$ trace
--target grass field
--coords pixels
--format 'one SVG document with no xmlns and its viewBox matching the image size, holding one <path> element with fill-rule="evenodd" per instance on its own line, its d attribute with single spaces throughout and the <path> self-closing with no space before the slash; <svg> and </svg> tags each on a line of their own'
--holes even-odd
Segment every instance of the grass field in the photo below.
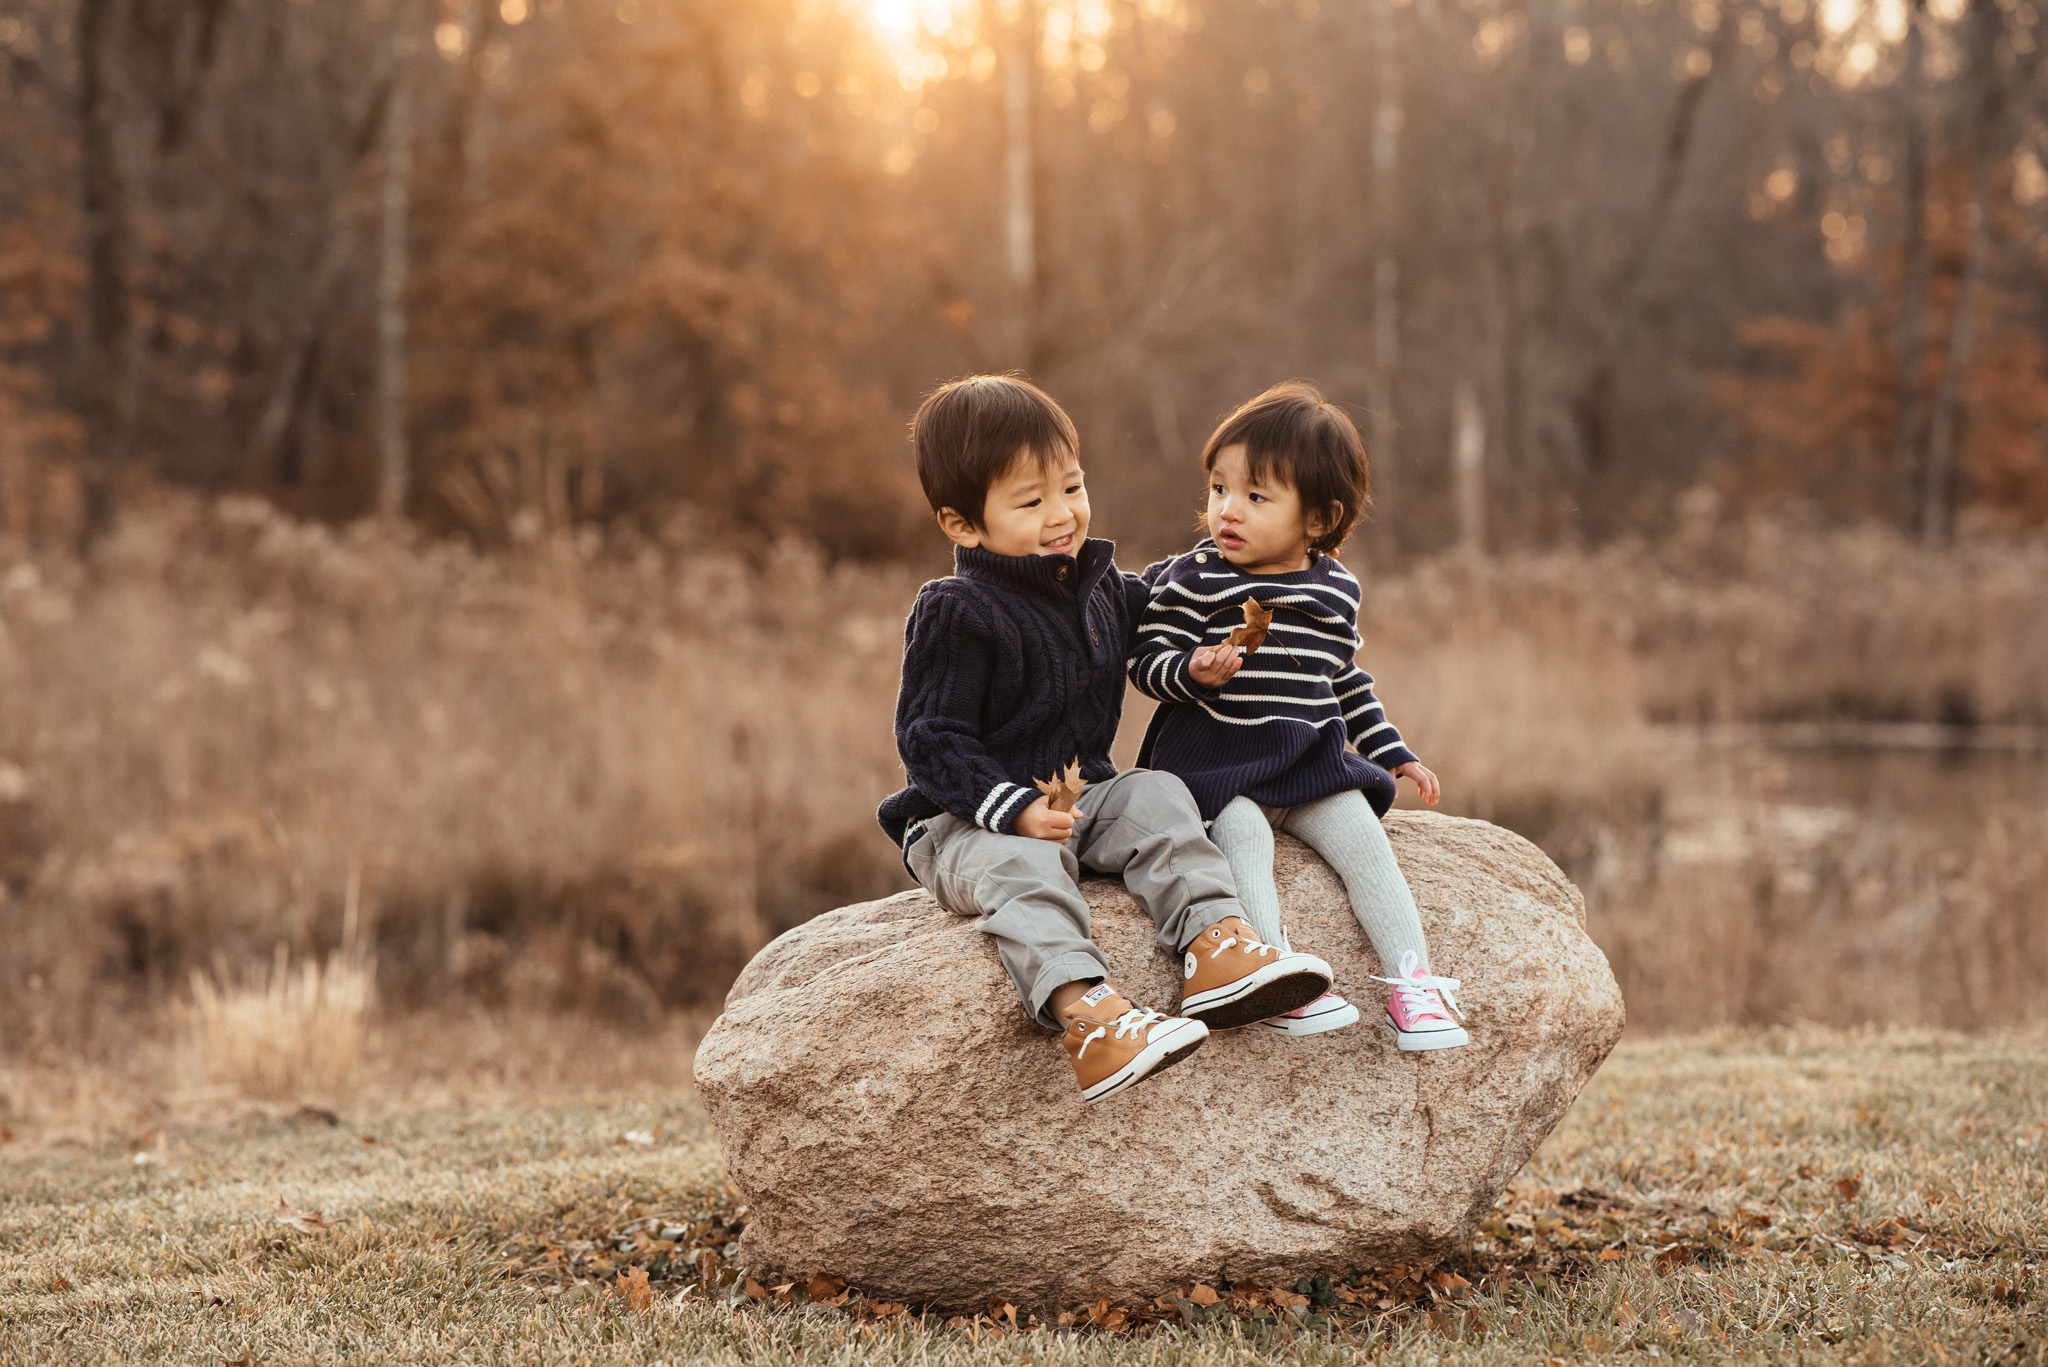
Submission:
<svg viewBox="0 0 2048 1367">
<path fill-rule="evenodd" d="M 1298 1296 L 1226 1287 L 1102 1317 L 1121 1328 L 1061 1327 L 1054 1316 L 946 1323 L 851 1298 L 842 1306 L 748 1301 L 745 1285 L 693 1248 L 725 1237 L 718 1216 L 737 1218 L 702 1111 L 683 1094 L 330 1116 L 310 1112 L 152 1136 L 122 1148 L 44 1148 L 0 1161 L 0 1361 L 31 1363 L 834 1363 L 1334 1363 L 1369 1354 L 1394 1362 L 1582 1362 L 1633 1356 L 1700 1360 L 2048 1363 L 2048 1036 L 1772 1032 L 1625 1042 L 1511 1190 L 1497 1217 L 1442 1278 L 1391 1273 Z M 322 1217 L 280 1222 L 279 1204 Z"/>
</svg>

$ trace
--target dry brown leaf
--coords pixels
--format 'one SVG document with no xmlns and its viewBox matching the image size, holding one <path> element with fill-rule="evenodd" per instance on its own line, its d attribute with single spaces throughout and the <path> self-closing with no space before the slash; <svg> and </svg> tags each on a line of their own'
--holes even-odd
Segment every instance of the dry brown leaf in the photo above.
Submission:
<svg viewBox="0 0 2048 1367">
<path fill-rule="evenodd" d="M 813 1302 L 822 1302 L 827 1301 L 844 1291 L 846 1283 L 841 1279 L 821 1273 L 812 1277 L 804 1287 L 806 1299 Z"/>
<path fill-rule="evenodd" d="M 1844 1201 L 1854 1200 L 1857 1196 L 1861 1185 L 1861 1174 L 1850 1176 L 1846 1176 L 1836 1181 L 1833 1185 Z"/>
<path fill-rule="evenodd" d="M 71 1289 L 72 1283 L 66 1278 L 60 1276 L 51 1283 L 50 1288 L 51 1293 L 61 1293 Z"/>
<path fill-rule="evenodd" d="M 742 1289 L 745 1296 L 752 1300 L 761 1301 L 768 1299 L 768 1293 L 753 1277 L 747 1277 Z"/>
<path fill-rule="evenodd" d="M 255 1367 L 255 1360 L 251 1352 L 246 1348 L 239 1357 L 233 1359 L 221 1358 L 221 1367 Z"/>
<path fill-rule="evenodd" d="M 1622 1260 L 1626 1255 L 1619 1249 L 1612 1247 L 1602 1248 L 1598 1256 L 1598 1261 L 1605 1262 Z"/>
<path fill-rule="evenodd" d="M 1206 1307 L 1217 1303 L 1220 1298 L 1214 1290 L 1205 1284 L 1197 1284 L 1191 1290 L 1188 1299 L 1199 1306 Z"/>
<path fill-rule="evenodd" d="M 275 1213 L 276 1221 L 301 1232 L 314 1235 L 325 1234 L 332 1228 L 320 1210 L 299 1211 L 292 1208 L 280 1196 Z"/>
<path fill-rule="evenodd" d="M 1047 797 L 1049 810 L 1056 812 L 1072 812 L 1078 798 L 1088 782 L 1080 777 L 1078 756 L 1069 765 L 1064 773 L 1059 775 L 1051 782 L 1034 779 L 1035 786 Z"/>
<path fill-rule="evenodd" d="M 619 1276 L 615 1283 L 615 1292 L 631 1311 L 645 1311 L 651 1308 L 655 1295 L 650 1287 L 646 1270 L 640 1267 L 634 1267 Z"/>
<path fill-rule="evenodd" d="M 1232 630 L 1224 643 L 1241 648 L 1245 657 L 1253 654 L 1265 644 L 1273 614 L 1255 600 L 1247 599 L 1243 605 L 1244 625 Z"/>
</svg>

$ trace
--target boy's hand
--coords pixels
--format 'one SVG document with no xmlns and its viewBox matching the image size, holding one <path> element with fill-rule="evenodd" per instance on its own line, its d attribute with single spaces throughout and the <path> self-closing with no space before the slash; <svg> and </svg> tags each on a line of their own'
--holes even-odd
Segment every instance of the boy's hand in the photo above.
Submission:
<svg viewBox="0 0 2048 1367">
<path fill-rule="evenodd" d="M 1071 836 L 1075 823 L 1072 812 L 1055 812 L 1050 809 L 1048 798 L 1042 795 L 1020 812 L 1015 823 L 1015 832 L 1025 837 L 1063 843 Z"/>
<path fill-rule="evenodd" d="M 1415 782 L 1425 803 L 1431 806 L 1437 805 L 1441 795 L 1440 783 L 1434 773 L 1417 761 L 1410 761 L 1395 768 L 1392 772 L 1396 777 L 1406 776 Z"/>
<path fill-rule="evenodd" d="M 1219 688 L 1238 672 L 1244 662 L 1238 647 L 1224 643 L 1194 650 L 1190 655 L 1189 674 L 1195 682 L 1207 688 Z"/>
</svg>

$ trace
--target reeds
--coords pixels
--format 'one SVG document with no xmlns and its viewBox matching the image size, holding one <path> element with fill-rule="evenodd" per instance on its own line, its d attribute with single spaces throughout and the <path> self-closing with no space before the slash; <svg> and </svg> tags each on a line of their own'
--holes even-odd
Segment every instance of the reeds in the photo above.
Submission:
<svg viewBox="0 0 2048 1367">
<path fill-rule="evenodd" d="M 387 529 L 296 524 L 254 501 L 163 497 L 131 513 L 88 564 L 55 555 L 0 567 L 0 1030 L 9 1059 L 104 1057 L 131 1037 L 132 1022 L 192 993 L 208 1069 L 261 1093 L 347 1072 L 316 1054 L 330 1027 L 309 1023 L 272 1058 L 232 1041 L 265 1035 L 264 1020 L 366 1019 L 370 969 L 337 959 L 342 891 L 359 870 L 363 939 L 374 937 L 377 996 L 397 1010 L 470 1002 L 500 1013 L 568 1011 L 640 1029 L 679 1010 L 714 1010 L 737 967 L 769 936 L 821 910 L 907 885 L 871 812 L 902 779 L 891 732 L 902 623 L 920 574 L 833 564 L 797 544 L 727 556 L 695 545 L 687 522 L 671 538 L 559 537 L 493 556 Z M 1367 579 L 1364 662 L 1410 741 L 1445 779 L 1448 809 L 1502 821 L 1541 842 L 1583 885 L 1640 1027 L 1797 1019 L 1982 1026 L 2033 1015 L 2048 962 L 2042 785 L 2021 762 L 1998 800 L 1966 782 L 1940 787 L 1938 831 L 1913 804 L 1798 791 L 1804 760 L 1756 747 L 1714 750 L 1671 724 L 1849 716 L 2039 724 L 2048 711 L 2048 546 L 1983 542 L 1940 556 L 1881 533 L 1716 521 L 1656 545 L 1416 567 Z M 1834 813 L 1793 840 L 1798 808 Z"/>
</svg>

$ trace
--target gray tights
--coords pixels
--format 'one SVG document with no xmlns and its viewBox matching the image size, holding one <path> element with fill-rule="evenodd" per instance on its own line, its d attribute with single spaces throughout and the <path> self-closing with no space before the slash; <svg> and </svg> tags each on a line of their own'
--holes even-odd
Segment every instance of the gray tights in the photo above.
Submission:
<svg viewBox="0 0 2048 1367">
<path fill-rule="evenodd" d="M 1278 945 L 1282 931 L 1273 866 L 1275 828 L 1296 836 L 1322 856 L 1341 877 L 1355 915 L 1388 976 L 1397 974 L 1403 953 L 1412 951 L 1426 970 L 1430 959 L 1416 905 L 1380 822 L 1360 791 L 1351 790 L 1291 808 L 1264 808 L 1245 797 L 1235 798 L 1212 823 L 1209 836 L 1227 859 L 1248 918 L 1261 937 Z"/>
</svg>

